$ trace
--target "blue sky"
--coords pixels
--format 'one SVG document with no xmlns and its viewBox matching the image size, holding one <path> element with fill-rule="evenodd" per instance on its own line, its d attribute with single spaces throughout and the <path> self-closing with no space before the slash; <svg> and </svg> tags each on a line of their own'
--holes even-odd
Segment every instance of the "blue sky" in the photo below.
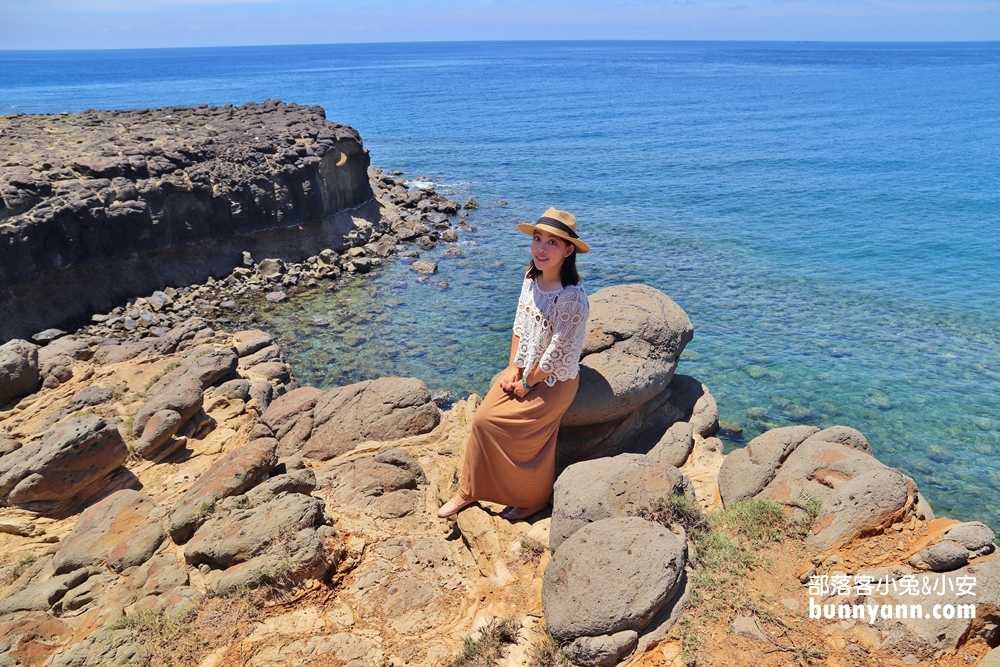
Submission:
<svg viewBox="0 0 1000 667">
<path fill-rule="evenodd" d="M 417 0 L 405 3 L 377 0 L 0 0 L 0 49 L 79 49 L 402 41 L 557 39 L 644 39 L 932 41 L 1000 40 L 1000 0 L 681 0 L 604 2 L 600 0 Z"/>
</svg>

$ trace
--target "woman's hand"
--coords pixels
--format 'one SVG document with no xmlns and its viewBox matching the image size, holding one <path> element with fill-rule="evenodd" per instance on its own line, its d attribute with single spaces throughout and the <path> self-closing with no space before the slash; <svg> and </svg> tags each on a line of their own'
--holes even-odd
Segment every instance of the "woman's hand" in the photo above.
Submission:
<svg viewBox="0 0 1000 667">
<path fill-rule="evenodd" d="M 511 393 L 518 398 L 524 398 L 528 395 L 529 391 L 519 380 L 514 386 Z"/>
<path fill-rule="evenodd" d="M 501 374 L 499 381 L 501 387 L 504 391 L 509 393 L 513 392 L 516 386 L 520 386 L 520 382 L 523 370 L 515 366 L 511 365 Z"/>
</svg>

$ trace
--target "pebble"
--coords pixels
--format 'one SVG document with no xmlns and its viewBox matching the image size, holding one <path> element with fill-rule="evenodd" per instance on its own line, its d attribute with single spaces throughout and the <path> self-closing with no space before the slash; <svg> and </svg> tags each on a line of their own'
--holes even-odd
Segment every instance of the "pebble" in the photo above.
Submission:
<svg viewBox="0 0 1000 667">
<path fill-rule="evenodd" d="M 279 303 L 287 300 L 287 296 L 285 292 L 281 291 L 274 291 L 276 292 L 271 292 L 266 295 L 265 298 L 268 302 L 275 303 Z"/>
</svg>

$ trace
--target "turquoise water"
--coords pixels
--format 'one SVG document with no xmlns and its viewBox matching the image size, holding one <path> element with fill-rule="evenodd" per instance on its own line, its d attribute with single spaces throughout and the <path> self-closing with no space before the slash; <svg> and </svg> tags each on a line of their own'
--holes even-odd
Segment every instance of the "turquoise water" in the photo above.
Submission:
<svg viewBox="0 0 1000 667">
<path fill-rule="evenodd" d="M 422 255 L 439 263 L 440 273 L 424 283 L 401 261 L 335 293 L 312 293 L 261 310 L 287 342 L 301 380 L 325 386 L 388 373 L 415 375 L 457 397 L 483 389 L 506 359 L 510 324 L 527 246 L 512 224 L 554 205 L 574 211 L 593 250 L 580 264 L 589 291 L 617 282 L 646 282 L 666 292 L 688 312 L 697 329 L 679 370 L 698 377 L 713 389 L 726 425 L 742 428 L 743 442 L 771 426 L 798 423 L 851 425 L 866 433 L 879 458 L 912 474 L 939 513 L 996 523 L 1000 485 L 1000 271 L 1000 44 L 613 43 L 597 42 L 361 45 L 61 53 L 0 53 L 0 112 L 35 112 L 280 99 L 324 105 L 330 118 L 359 128 L 375 164 L 429 177 L 460 201 L 472 195 L 485 205 L 469 217 L 477 232 L 461 234 L 462 258 L 446 257 L 443 246 Z M 317 314 L 332 320 L 327 328 L 308 323 Z"/>
</svg>

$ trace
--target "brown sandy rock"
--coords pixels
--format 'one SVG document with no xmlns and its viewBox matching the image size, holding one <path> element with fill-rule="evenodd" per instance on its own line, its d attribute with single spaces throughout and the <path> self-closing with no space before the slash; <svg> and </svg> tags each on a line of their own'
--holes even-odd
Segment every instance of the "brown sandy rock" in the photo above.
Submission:
<svg viewBox="0 0 1000 667">
<path fill-rule="evenodd" d="M 181 423 L 185 423 L 193 417 L 203 407 L 203 395 L 201 382 L 196 377 L 184 377 L 176 382 L 161 388 L 157 394 L 139 409 L 135 416 L 133 424 L 134 432 L 139 436 L 143 435 L 146 424 L 155 414 L 165 410 L 172 410 L 181 416 Z"/>
<path fill-rule="evenodd" d="M 72 590 L 82 585 L 92 576 L 98 576 L 102 573 L 100 568 L 82 568 L 72 572 L 36 581 L 6 597 L 0 601 L 0 615 L 21 611 L 45 611 L 51 609 L 56 605 Z"/>
<path fill-rule="evenodd" d="M 624 417 L 664 390 L 672 378 L 679 355 L 693 336 L 693 327 L 685 312 L 663 293 L 649 286 L 638 284 L 614 286 L 602 289 L 589 297 L 590 315 L 581 359 L 580 384 L 577 396 L 562 420 L 562 424 L 569 426 L 603 423 Z"/>
<path fill-rule="evenodd" d="M 133 609 L 133 613 L 140 612 L 146 610 L 168 617 L 178 618 L 183 616 L 197 606 L 204 597 L 201 591 L 189 586 L 178 586 L 165 591 L 161 594 L 147 596 L 137 601 Z"/>
<path fill-rule="evenodd" d="M 180 429 L 184 423 L 183 417 L 176 411 L 167 409 L 156 412 L 147 422 L 141 436 L 136 443 L 135 450 L 136 455 L 145 459 L 152 459 L 159 455 L 170 453 L 162 449 Z"/>
<path fill-rule="evenodd" d="M 122 343 L 110 342 L 99 345 L 94 354 L 93 358 L 98 364 L 105 365 L 112 365 L 136 358 L 148 352 L 154 348 L 154 343 L 148 339 L 141 341 L 129 341 Z"/>
<path fill-rule="evenodd" d="M 917 487 L 913 480 L 897 470 L 883 466 L 876 469 L 864 472 L 838 486 L 828 502 L 824 504 L 805 541 L 808 546 L 820 551 L 839 546 L 851 540 L 882 532 L 893 524 L 907 518 L 916 506 Z"/>
<path fill-rule="evenodd" d="M 22 443 L 14 437 L 4 433 L 0 432 L 0 457 L 15 451 L 22 447 Z"/>
<path fill-rule="evenodd" d="M 63 621 L 45 612 L 34 611 L 15 613 L 0 619 L 0 660 L 12 665 L 41 665 L 53 654 L 58 651 L 61 644 L 72 636 L 73 628 Z"/>
<path fill-rule="evenodd" d="M 418 486 L 427 482 L 424 472 L 412 457 L 399 449 L 389 448 L 371 457 L 365 457 L 345 462 L 335 462 L 317 471 L 320 487 L 328 490 L 328 499 L 333 506 L 339 508 L 344 507 L 378 516 L 398 518 L 412 513 L 418 509 L 423 501 L 423 495 L 417 491 Z"/>
<path fill-rule="evenodd" d="M 265 502 L 269 498 L 285 493 L 309 494 L 317 488 L 317 475 L 310 469 L 304 468 L 289 471 L 286 473 L 273 476 L 247 491 L 245 495 L 249 502 L 255 505 Z"/>
<path fill-rule="evenodd" d="M 105 484 L 110 477 L 126 460 L 128 453 L 124 440 L 116 427 L 98 415 L 85 415 L 70 420 L 46 433 L 40 440 L 28 443 L 15 451 L 0 458 L 0 503 L 46 513 L 85 499 Z"/>
<path fill-rule="evenodd" d="M 130 629 L 113 630 L 105 629 L 93 634 L 55 655 L 47 667 L 143 667 L 149 663 L 149 655 L 146 649 Z"/>
<path fill-rule="evenodd" d="M 214 515 L 203 524 L 187 544 L 184 551 L 185 560 L 190 564 L 207 563 L 214 566 L 229 567 L 246 561 L 258 554 L 268 545 L 286 535 L 319 525 L 323 519 L 323 501 L 302 494 L 288 493 L 277 497 L 257 507 Z"/>
<path fill-rule="evenodd" d="M 270 428 L 279 442 L 279 455 L 286 455 L 298 452 L 311 434 L 314 426 L 313 409 L 317 402 L 325 395 L 322 390 L 312 387 L 302 387 L 293 390 L 279 397 L 269 404 L 261 417 L 261 421 Z"/>
<path fill-rule="evenodd" d="M 148 496 L 137 491 L 125 489 L 114 493 L 88 508 L 81 514 L 69 536 L 63 540 L 53 560 L 53 567 L 56 574 L 61 574 L 92 565 L 103 564 L 114 572 L 121 572 L 127 568 L 142 564 L 150 558 L 167 536 L 159 522 L 165 515 L 165 511 Z"/>
<path fill-rule="evenodd" d="M 805 439 L 820 431 L 814 426 L 791 426 L 773 429 L 756 437 L 744 448 L 735 450 L 727 456 L 719 472 L 719 486 L 724 504 L 731 504 L 757 495 L 775 476 L 779 468 L 785 460 Z"/>
<path fill-rule="evenodd" d="M 260 330 L 246 330 L 235 333 L 233 337 L 236 351 L 239 357 L 242 358 L 252 354 L 265 347 L 271 345 L 273 341 L 273 337 L 266 333 Z"/>
<path fill-rule="evenodd" d="M 239 362 L 235 348 L 222 348 L 203 347 L 193 349 L 185 354 L 180 366 L 169 372 L 152 385 L 148 391 L 149 396 L 156 396 L 171 387 L 181 384 L 188 378 L 195 379 L 199 384 L 200 389 L 205 390 L 220 380 L 234 374 Z"/>
<path fill-rule="evenodd" d="M 332 389 L 317 402 L 313 412 L 315 425 L 311 435 L 299 453 L 304 457 L 326 461 L 354 448 L 358 443 L 369 440 L 384 441 L 425 433 L 437 426 L 440 421 L 440 413 L 426 385 L 421 380 L 414 378 L 385 377 Z"/>
<path fill-rule="evenodd" d="M 328 550 L 315 529 L 306 528 L 267 547 L 264 553 L 221 571 L 213 571 L 208 578 L 209 590 L 218 595 L 225 595 L 266 584 L 286 585 L 309 579 L 321 579 L 331 567 L 335 567 L 343 553 L 342 545 Z"/>
<path fill-rule="evenodd" d="M 585 461 L 569 466 L 555 482 L 549 546 L 555 552 L 573 534 L 586 525 L 604 519 L 627 516 L 647 507 L 661 498 L 668 499 L 673 495 L 683 495 L 693 502 L 694 492 L 690 482 L 674 467 L 657 461 L 647 456 L 634 454 L 624 454 L 617 456 Z"/>
<path fill-rule="evenodd" d="M 258 483 L 277 463 L 276 449 L 278 441 L 263 437 L 220 458 L 201 475 L 171 512 L 168 531 L 174 543 L 182 544 L 188 541 L 195 530 L 208 516 L 218 501 L 226 497 L 240 495 Z"/>
</svg>

